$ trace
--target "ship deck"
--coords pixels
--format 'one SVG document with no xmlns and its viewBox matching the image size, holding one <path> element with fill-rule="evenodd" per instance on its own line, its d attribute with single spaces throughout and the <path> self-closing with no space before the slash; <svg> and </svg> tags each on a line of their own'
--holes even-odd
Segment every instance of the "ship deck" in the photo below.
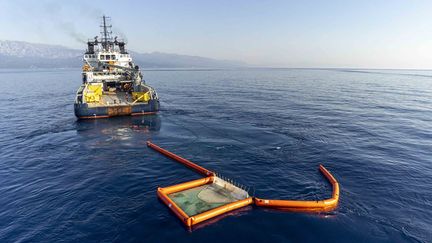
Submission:
<svg viewBox="0 0 432 243">
<path fill-rule="evenodd" d="M 146 102 L 137 102 L 133 103 L 132 96 L 126 92 L 103 92 L 103 93 L 99 102 L 97 103 L 88 103 L 89 107 L 99 107 L 104 106 L 102 107 L 111 106 L 123 106 L 128 105 L 139 104 L 148 103 Z"/>
</svg>

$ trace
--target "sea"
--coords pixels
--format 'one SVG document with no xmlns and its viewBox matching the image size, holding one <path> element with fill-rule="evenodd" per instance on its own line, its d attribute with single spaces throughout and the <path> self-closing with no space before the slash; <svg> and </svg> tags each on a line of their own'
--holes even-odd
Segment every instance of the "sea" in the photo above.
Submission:
<svg viewBox="0 0 432 243">
<path fill-rule="evenodd" d="M 143 70 L 145 80 L 158 91 L 162 110 L 156 115 L 77 121 L 73 109 L 75 93 L 81 83 L 81 69 L 42 69 L 0 70 L 0 242 L 432 242 L 432 71 L 416 70 L 290 69 L 155 69 Z M 317 168 L 322 164 L 338 179 L 341 188 L 339 206 L 335 211 L 326 213 L 289 212 L 250 206 L 188 229 L 157 197 L 156 189 L 202 177 L 197 173 L 147 147 L 148 140 L 248 188 L 250 195 L 267 199 L 318 200 L 330 197 L 332 188 Z"/>
</svg>

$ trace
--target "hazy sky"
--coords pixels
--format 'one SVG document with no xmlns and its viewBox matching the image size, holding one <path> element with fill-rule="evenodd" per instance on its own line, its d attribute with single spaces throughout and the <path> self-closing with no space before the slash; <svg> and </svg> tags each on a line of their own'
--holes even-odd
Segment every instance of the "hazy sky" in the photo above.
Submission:
<svg viewBox="0 0 432 243">
<path fill-rule="evenodd" d="M 0 39 L 17 40 L 42 43 L 59 44 L 74 48 L 85 49 L 85 45 L 78 40 L 99 36 L 99 27 L 100 15 L 105 14 L 112 17 L 112 23 L 116 32 L 127 37 L 129 49 L 144 52 L 163 52 L 203 56 L 221 59 L 231 59 L 244 61 L 255 65 L 289 67 L 337 67 L 380 68 L 432 68 L 432 1 L 398 0 L 342 1 L 289 1 L 219 0 L 125 1 L 74 0 L 68 1 L 42 1 L 0 0 Z"/>
</svg>

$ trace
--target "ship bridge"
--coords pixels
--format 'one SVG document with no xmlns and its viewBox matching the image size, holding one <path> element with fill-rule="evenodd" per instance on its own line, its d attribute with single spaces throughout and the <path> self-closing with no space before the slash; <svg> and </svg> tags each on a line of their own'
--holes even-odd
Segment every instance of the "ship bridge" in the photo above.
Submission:
<svg viewBox="0 0 432 243">
<path fill-rule="evenodd" d="M 116 35 L 113 39 L 112 34 L 112 25 L 108 22 L 110 22 L 110 17 L 104 16 L 102 18 L 102 22 L 100 26 L 101 30 L 101 37 L 96 36 L 93 40 L 89 40 L 87 43 L 87 49 L 83 57 L 84 65 L 88 64 L 87 65 L 91 67 L 97 67 L 99 63 L 105 63 L 125 67 L 133 67 L 132 59 L 130 55 L 126 50 L 125 45 L 126 45 L 125 41 L 120 39 Z"/>
</svg>

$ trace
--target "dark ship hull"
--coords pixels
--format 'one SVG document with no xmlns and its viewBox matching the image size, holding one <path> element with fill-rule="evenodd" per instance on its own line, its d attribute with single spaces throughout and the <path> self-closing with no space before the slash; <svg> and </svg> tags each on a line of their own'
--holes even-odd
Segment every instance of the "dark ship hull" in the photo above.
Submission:
<svg viewBox="0 0 432 243">
<path fill-rule="evenodd" d="M 87 119 L 106 118 L 118 116 L 139 115 L 145 115 L 154 114 L 158 112 L 160 108 L 159 101 L 155 99 L 153 100 L 149 100 L 148 103 L 124 104 L 120 104 L 116 105 L 114 104 L 108 105 L 104 105 L 92 106 L 86 103 L 75 103 L 74 108 L 76 117 L 80 119 Z"/>
</svg>

